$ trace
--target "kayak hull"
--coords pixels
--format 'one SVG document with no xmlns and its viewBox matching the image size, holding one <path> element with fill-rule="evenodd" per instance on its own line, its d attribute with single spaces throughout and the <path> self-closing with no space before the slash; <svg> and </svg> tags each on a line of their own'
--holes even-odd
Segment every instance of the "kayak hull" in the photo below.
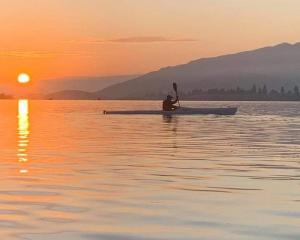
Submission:
<svg viewBox="0 0 300 240">
<path fill-rule="evenodd" d="M 103 115 L 104 114 L 113 115 L 111 114 L 120 115 L 206 115 L 210 114 L 215 115 L 235 115 L 238 109 L 237 107 L 225 107 L 223 108 L 180 108 L 176 110 L 172 111 L 152 110 L 133 110 L 113 111 L 103 111 Z"/>
</svg>

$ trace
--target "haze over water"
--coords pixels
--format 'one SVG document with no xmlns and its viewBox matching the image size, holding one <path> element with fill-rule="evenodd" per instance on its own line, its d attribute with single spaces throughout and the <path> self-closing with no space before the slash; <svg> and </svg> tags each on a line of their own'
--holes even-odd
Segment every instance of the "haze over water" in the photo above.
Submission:
<svg viewBox="0 0 300 240">
<path fill-rule="evenodd" d="M 222 106 L 235 105 L 240 106 L 237 116 L 180 116 L 169 118 L 158 116 L 110 116 L 100 114 L 103 109 L 151 109 L 160 107 L 160 102 L 152 101 L 31 101 L 21 100 L 17 101 L 0 101 L 0 147 L 1 160 L 0 174 L 1 178 L 0 201 L 0 239 L 74 239 L 137 240 L 186 239 L 190 240 L 235 239 L 300 239 L 300 194 L 299 190 L 300 174 L 300 132 L 299 103 L 267 102 L 235 102 L 227 103 L 185 102 L 185 106 Z"/>
</svg>

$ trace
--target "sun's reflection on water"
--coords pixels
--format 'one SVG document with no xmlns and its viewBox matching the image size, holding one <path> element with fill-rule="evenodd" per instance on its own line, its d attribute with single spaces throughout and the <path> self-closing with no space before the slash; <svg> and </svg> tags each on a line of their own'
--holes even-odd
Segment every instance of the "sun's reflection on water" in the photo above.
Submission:
<svg viewBox="0 0 300 240">
<path fill-rule="evenodd" d="M 27 151 L 29 140 L 30 129 L 29 128 L 29 107 L 28 100 L 22 99 L 18 101 L 18 144 L 17 149 L 18 147 L 18 152 L 17 157 L 18 155 L 18 160 L 20 163 L 24 163 L 28 162 L 28 155 Z M 22 167 L 19 172 L 22 173 L 27 173 L 28 171 L 26 168 L 25 170 L 23 166 Z"/>
</svg>

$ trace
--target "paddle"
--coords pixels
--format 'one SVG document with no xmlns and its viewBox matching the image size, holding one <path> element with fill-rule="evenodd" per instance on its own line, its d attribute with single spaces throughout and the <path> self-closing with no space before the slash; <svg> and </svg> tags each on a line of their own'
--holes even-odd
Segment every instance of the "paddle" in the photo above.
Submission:
<svg viewBox="0 0 300 240">
<path fill-rule="evenodd" d="M 174 82 L 173 84 L 173 88 L 176 94 L 176 98 L 178 98 L 178 103 L 180 108 L 180 104 L 178 96 L 178 90 L 177 83 Z"/>
</svg>

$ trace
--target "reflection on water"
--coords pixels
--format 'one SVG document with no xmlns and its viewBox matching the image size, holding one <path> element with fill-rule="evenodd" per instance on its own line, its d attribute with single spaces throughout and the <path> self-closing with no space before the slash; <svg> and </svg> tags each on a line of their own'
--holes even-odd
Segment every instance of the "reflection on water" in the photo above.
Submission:
<svg viewBox="0 0 300 240">
<path fill-rule="evenodd" d="M 169 119 L 158 116 L 112 116 L 100 114 L 105 109 L 145 109 L 160 108 L 160 102 L 116 101 L 18 101 L 4 101 L 0 103 L 0 177 L 0 239 L 11 240 L 58 240 L 62 239 L 81 240 L 226 240 L 236 239 L 241 240 L 299 239 L 300 233 L 300 123 L 300 103 L 222 103 L 226 105 L 240 105 L 240 110 L 237 116 L 175 116 Z M 190 102 L 184 104 L 196 107 L 220 106 L 220 103 Z M 16 129 L 17 135 L 18 162 L 16 160 Z M 30 162 L 30 174 L 26 174 Z M 18 108 L 18 120 L 15 116 Z"/>
<path fill-rule="evenodd" d="M 28 100 L 23 99 L 18 101 L 18 152 L 17 157 L 18 155 L 18 161 L 23 165 L 28 161 L 28 154 L 27 150 L 29 141 L 29 136 L 30 132 L 29 125 L 29 107 Z M 22 166 L 20 170 L 18 171 L 21 173 L 26 173 L 29 171 L 24 167 L 26 166 Z"/>
</svg>

